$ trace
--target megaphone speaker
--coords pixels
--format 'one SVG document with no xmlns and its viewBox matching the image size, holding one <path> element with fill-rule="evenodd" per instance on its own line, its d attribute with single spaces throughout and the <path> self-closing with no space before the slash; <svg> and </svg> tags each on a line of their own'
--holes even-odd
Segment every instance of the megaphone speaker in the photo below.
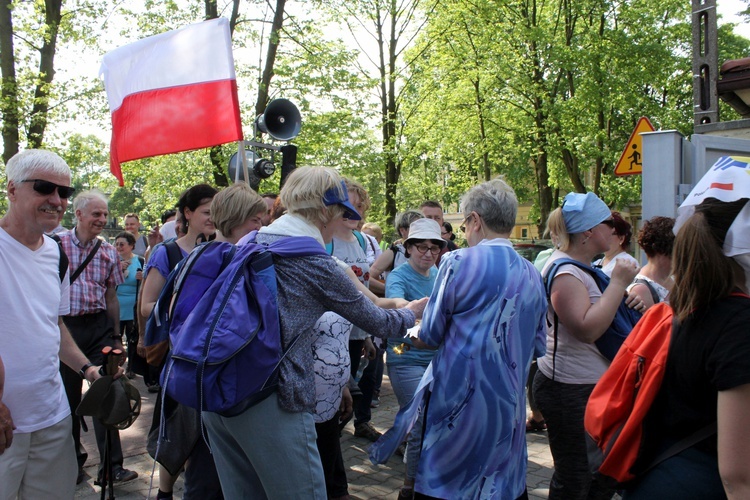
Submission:
<svg viewBox="0 0 750 500">
<path fill-rule="evenodd" d="M 259 130 L 270 135 L 274 139 L 282 141 L 288 141 L 294 139 L 299 133 L 301 129 L 301 115 L 297 107 L 290 101 L 283 98 L 279 98 L 270 102 L 266 108 L 265 112 L 256 119 L 256 123 Z"/>
</svg>

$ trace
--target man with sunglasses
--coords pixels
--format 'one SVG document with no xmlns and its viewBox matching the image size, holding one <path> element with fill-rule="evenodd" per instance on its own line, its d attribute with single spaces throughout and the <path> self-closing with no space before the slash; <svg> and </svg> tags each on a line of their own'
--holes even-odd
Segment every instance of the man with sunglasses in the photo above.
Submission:
<svg viewBox="0 0 750 500">
<path fill-rule="evenodd" d="M 119 326 L 120 315 L 116 289 L 124 280 L 118 254 L 113 246 L 99 237 L 107 222 L 108 214 L 108 202 L 104 194 L 96 189 L 79 193 L 72 202 L 76 219 L 76 226 L 68 232 L 60 234 L 61 243 L 69 259 L 71 276 L 70 297 L 70 313 L 63 318 L 79 348 L 91 359 L 102 360 L 102 348 L 109 346 L 125 351 Z M 123 468 L 123 457 L 119 432 L 110 430 L 111 442 L 110 455 L 113 468 L 113 480 L 119 483 L 137 478 L 137 473 Z M 75 411 L 81 400 L 82 381 L 75 371 L 61 366 L 61 372 L 71 411 Z M 93 483 L 99 485 L 104 484 L 104 455 L 107 431 L 98 419 L 92 419 L 100 458 L 98 477 Z M 79 467 L 78 482 L 84 480 L 83 466 L 88 456 L 80 441 L 81 420 L 75 419 L 72 430 Z"/>
<path fill-rule="evenodd" d="M 63 255 L 57 243 L 43 234 L 55 228 L 74 190 L 70 185 L 70 170 L 64 160 L 54 153 L 41 150 L 27 150 L 13 156 L 6 165 L 9 210 L 0 220 L 0 273 L 3 285 L 0 289 L 0 498 L 73 498 L 77 471 L 71 430 L 71 414 L 58 369 L 61 361 L 75 371 L 78 377 L 92 382 L 99 377 L 98 370 L 77 347 L 61 317 L 69 312 L 69 276 Z"/>
</svg>

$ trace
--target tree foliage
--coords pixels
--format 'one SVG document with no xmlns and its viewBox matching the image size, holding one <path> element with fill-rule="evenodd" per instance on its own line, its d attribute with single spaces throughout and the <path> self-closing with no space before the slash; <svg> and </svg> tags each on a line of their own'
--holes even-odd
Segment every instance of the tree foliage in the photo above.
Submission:
<svg viewBox="0 0 750 500">
<path fill-rule="evenodd" d="M 125 43 L 221 15 L 230 19 L 245 137 L 253 136 L 253 122 L 272 98 L 285 97 L 297 104 L 303 115 L 302 133 L 293 141 L 299 148 L 298 165 L 330 165 L 366 184 L 374 203 L 369 216 L 386 227 L 397 211 L 417 206 L 425 199 L 438 199 L 448 210 L 457 210 L 460 197 L 470 186 L 499 174 L 505 176 L 523 202 L 533 202 L 541 232 L 547 215 L 565 192 L 593 190 L 615 208 L 637 202 L 640 194 L 640 177 L 614 178 L 612 170 L 639 116 L 648 116 L 657 129 L 676 129 L 688 136 L 692 130 L 692 99 L 690 5 L 682 0 L 502 0 L 438 2 L 434 0 L 331 0 L 327 1 L 193 0 L 66 0 L 24 1 L 0 0 L 0 65 L 2 69 L 3 156 L 6 161 L 19 147 L 50 147 L 63 154 L 73 169 L 76 188 L 97 187 L 110 194 L 112 214 L 139 211 L 146 222 L 155 221 L 162 211 L 172 206 L 182 190 L 197 182 L 227 184 L 226 166 L 236 144 L 122 164 L 127 186 L 119 189 L 108 171 L 108 147 L 96 129 L 108 130 L 109 116 L 102 84 L 91 69 L 85 76 L 70 62 L 72 53 L 101 54 Z M 720 61 L 746 55 L 750 42 L 733 34 L 730 25 L 719 30 Z M 260 191 L 279 191 L 279 173 L 261 183 Z M 722 104 L 722 119 L 734 119 L 737 114 Z M 280 155 L 267 149 L 263 153 L 280 165 Z"/>
</svg>

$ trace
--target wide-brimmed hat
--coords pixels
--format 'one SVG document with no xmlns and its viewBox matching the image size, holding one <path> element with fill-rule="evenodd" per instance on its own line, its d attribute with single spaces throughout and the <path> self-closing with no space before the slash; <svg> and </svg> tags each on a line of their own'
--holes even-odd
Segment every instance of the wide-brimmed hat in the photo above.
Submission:
<svg viewBox="0 0 750 500">
<path fill-rule="evenodd" d="M 361 217 L 354 206 L 349 202 L 348 191 L 345 182 L 341 180 L 341 187 L 342 191 L 337 188 L 332 188 L 327 190 L 324 195 L 323 201 L 326 206 L 337 205 L 342 206 L 345 210 L 344 218 L 352 220 L 361 220 Z M 343 197 L 340 195 L 343 191 Z"/>
<path fill-rule="evenodd" d="M 407 238 L 404 242 L 405 246 L 409 244 L 410 240 L 432 240 L 442 248 L 444 248 L 448 243 L 442 238 L 440 225 L 435 220 L 427 218 L 422 218 L 414 221 L 409 227 L 409 234 Z"/>
<path fill-rule="evenodd" d="M 139 391 L 126 378 L 122 377 L 115 380 L 112 376 L 103 376 L 94 382 L 84 396 L 76 411 L 78 416 L 91 416 L 96 418 L 109 428 L 122 430 L 128 428 L 136 419 L 140 413 L 141 397 Z"/>
</svg>

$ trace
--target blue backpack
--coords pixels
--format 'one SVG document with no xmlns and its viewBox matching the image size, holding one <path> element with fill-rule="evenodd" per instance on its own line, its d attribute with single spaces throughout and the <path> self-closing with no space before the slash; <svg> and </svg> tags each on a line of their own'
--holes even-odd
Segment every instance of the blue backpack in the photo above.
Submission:
<svg viewBox="0 0 750 500">
<path fill-rule="evenodd" d="M 601 354 L 610 361 L 612 361 L 626 338 L 641 317 L 640 313 L 626 306 L 624 297 L 618 308 L 615 316 L 610 326 L 600 338 L 594 343 Z M 603 293 L 611 279 L 602 271 L 569 258 L 561 258 L 552 263 L 544 277 L 545 287 L 547 297 L 550 302 L 552 281 L 562 265 L 571 264 L 589 273 L 595 281 L 599 290 Z M 556 353 L 558 339 L 557 335 L 558 325 L 558 316 L 554 312 L 554 331 L 553 370 L 554 374 L 554 357 Z"/>
<path fill-rule="evenodd" d="M 235 251 L 235 246 L 227 243 L 210 242 L 199 245 L 183 260 L 180 249 L 174 241 L 165 243 L 169 265 L 171 270 L 161 291 L 155 305 L 146 322 L 144 341 L 147 353 L 147 360 L 150 365 L 161 367 L 169 350 L 169 334 L 173 327 L 179 328 L 187 315 L 200 297 L 204 293 L 230 261 Z M 188 290 L 185 300 L 177 301 L 184 289 Z M 195 262 L 204 255 L 199 268 L 195 270 Z M 176 310 L 175 305 L 180 302 L 180 308 Z"/>
<path fill-rule="evenodd" d="M 297 257 L 319 255 L 327 255 L 318 241 L 309 237 L 293 237 L 283 238 L 267 246 L 255 243 L 251 235 L 251 242 L 237 247 L 231 260 L 194 304 L 185 304 L 191 309 L 183 322 L 173 321 L 170 333 L 172 349 L 163 374 L 162 384 L 167 395 L 182 404 L 199 410 L 213 412 L 226 416 L 238 415 L 274 392 L 278 384 L 278 367 L 293 345 L 282 348 L 277 297 L 277 285 L 273 257 Z M 181 310 L 187 292 L 183 291 L 174 307 Z M 209 255 L 195 257 L 201 264 L 196 269 L 202 268 Z M 215 267 L 220 260 L 217 254 L 208 265 Z"/>
</svg>

